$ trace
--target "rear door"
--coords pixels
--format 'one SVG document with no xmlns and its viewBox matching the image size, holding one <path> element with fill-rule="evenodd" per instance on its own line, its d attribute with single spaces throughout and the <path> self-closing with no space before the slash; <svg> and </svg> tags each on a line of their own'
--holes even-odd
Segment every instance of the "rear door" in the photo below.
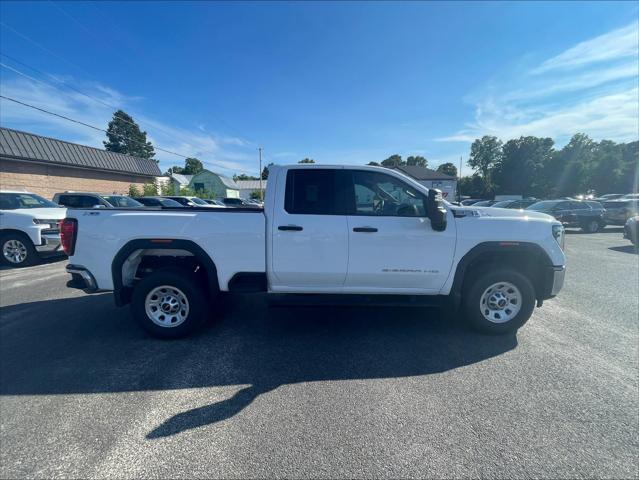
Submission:
<svg viewBox="0 0 639 480">
<path fill-rule="evenodd" d="M 368 170 L 344 170 L 350 178 L 352 200 L 346 200 L 349 209 L 348 222 L 349 248 L 348 269 L 344 291 L 356 292 L 401 293 L 437 293 L 443 286 L 450 272 L 454 254 L 456 238 L 455 221 L 449 221 L 446 230 L 442 232 L 433 230 L 427 215 L 426 195 L 394 175 Z"/>
<path fill-rule="evenodd" d="M 280 204 L 275 206 L 271 228 L 271 291 L 340 292 L 345 281 L 348 258 L 348 246 L 347 217 L 340 210 L 343 205 L 339 197 L 342 190 L 339 185 L 337 172 L 341 169 L 314 168 L 282 170 L 278 174 L 278 192 L 276 196 Z M 280 205 L 283 197 L 285 205 Z"/>
</svg>

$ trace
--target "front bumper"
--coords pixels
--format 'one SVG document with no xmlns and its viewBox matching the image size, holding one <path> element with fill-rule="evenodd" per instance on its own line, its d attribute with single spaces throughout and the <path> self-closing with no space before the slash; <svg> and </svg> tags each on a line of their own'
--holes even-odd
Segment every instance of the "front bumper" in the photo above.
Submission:
<svg viewBox="0 0 639 480">
<path fill-rule="evenodd" d="M 565 278 L 565 274 L 566 270 L 565 266 L 554 266 L 552 272 L 553 270 L 553 277 L 552 284 L 550 292 L 550 296 L 556 296 L 563 287 Z"/>
<path fill-rule="evenodd" d="M 61 242 L 60 233 L 54 234 L 41 234 L 41 245 L 34 246 L 37 252 L 42 253 L 52 253 L 50 254 L 60 253 L 60 254 L 64 253 L 61 247 Z"/>
</svg>

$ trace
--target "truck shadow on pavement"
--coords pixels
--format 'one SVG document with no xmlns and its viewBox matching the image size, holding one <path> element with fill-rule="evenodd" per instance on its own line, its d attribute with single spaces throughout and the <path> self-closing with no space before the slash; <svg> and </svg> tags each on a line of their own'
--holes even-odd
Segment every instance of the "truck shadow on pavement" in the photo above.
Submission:
<svg viewBox="0 0 639 480">
<path fill-rule="evenodd" d="M 228 399 L 182 412 L 168 419 L 147 434 L 148 439 L 160 438 L 230 418 L 241 411 L 260 395 L 286 384 L 315 381 L 386 378 L 430 375 L 470 365 L 508 352 L 517 346 L 516 335 L 486 336 L 470 332 L 435 309 L 391 307 L 269 307 L 264 295 L 229 298 L 223 319 L 215 322 L 193 337 L 176 341 L 162 341 L 148 337 L 131 319 L 128 310 L 114 307 L 111 294 L 104 294 L 21 304 L 0 308 L 0 395 L 77 394 L 180 389 L 238 385 L 249 385 Z"/>
</svg>

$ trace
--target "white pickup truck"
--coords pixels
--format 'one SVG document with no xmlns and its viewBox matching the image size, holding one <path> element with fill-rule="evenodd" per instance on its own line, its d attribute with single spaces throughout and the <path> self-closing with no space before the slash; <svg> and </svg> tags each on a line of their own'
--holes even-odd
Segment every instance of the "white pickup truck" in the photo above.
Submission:
<svg viewBox="0 0 639 480">
<path fill-rule="evenodd" d="M 37 263 L 41 257 L 50 255 L 63 254 L 59 232 L 59 224 L 66 215 L 66 209 L 33 193 L 20 191 L 0 190 L 0 264 L 16 267 L 28 266 Z"/>
<path fill-rule="evenodd" d="M 67 285 L 90 292 L 113 290 L 117 305 L 131 304 L 133 316 L 153 335 L 172 338 L 188 334 L 204 320 L 220 292 L 265 292 L 281 294 L 341 294 L 340 298 L 375 300 L 406 298 L 441 304 L 448 309 L 460 309 L 470 325 L 486 332 L 499 333 L 516 330 L 529 319 L 535 306 L 559 293 L 565 276 L 564 231 L 561 224 L 548 215 L 535 212 L 453 206 L 442 200 L 439 190 L 430 190 L 396 171 L 378 167 L 308 166 L 271 167 L 264 209 L 103 209 L 69 210 L 61 228 L 63 247 L 71 258 L 67 270 L 73 276 Z"/>
</svg>

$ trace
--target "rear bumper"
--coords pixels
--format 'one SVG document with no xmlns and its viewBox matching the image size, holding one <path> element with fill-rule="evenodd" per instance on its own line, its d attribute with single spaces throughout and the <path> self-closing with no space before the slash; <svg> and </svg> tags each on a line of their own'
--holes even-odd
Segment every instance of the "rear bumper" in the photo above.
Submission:
<svg viewBox="0 0 639 480">
<path fill-rule="evenodd" d="M 64 253 L 61 247 L 61 241 L 60 234 L 42 234 L 41 237 L 41 245 L 34 246 L 36 250 L 40 253 L 44 253 L 55 254 L 57 253 L 62 254 Z"/>
<path fill-rule="evenodd" d="M 94 277 L 89 270 L 82 266 L 70 264 L 66 266 L 66 271 L 71 274 L 72 278 L 67 283 L 67 287 L 72 288 L 80 289 L 88 293 L 94 293 L 100 291 Z"/>
</svg>

